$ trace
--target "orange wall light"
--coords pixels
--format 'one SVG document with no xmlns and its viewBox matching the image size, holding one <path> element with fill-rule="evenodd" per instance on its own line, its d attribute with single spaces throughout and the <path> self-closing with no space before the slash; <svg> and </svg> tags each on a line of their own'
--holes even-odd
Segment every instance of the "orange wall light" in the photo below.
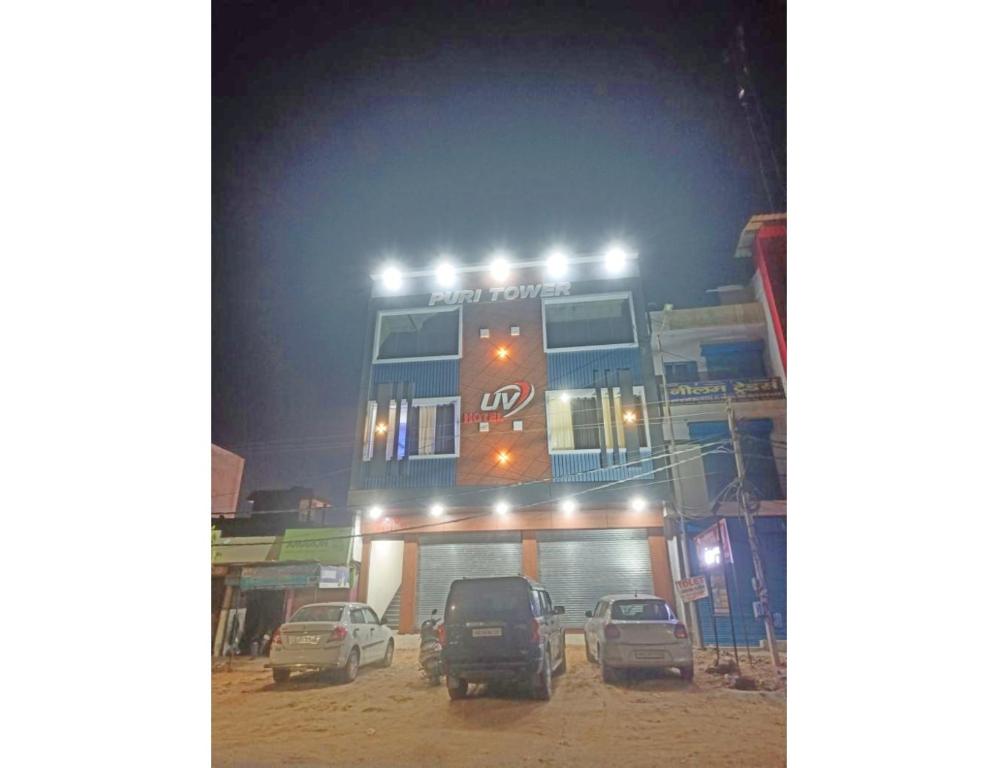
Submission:
<svg viewBox="0 0 998 768">
<path fill-rule="evenodd" d="M 510 350 L 505 347 L 499 347 L 496 351 L 496 355 L 498 359 L 503 360 L 507 360 L 510 355 Z"/>
</svg>

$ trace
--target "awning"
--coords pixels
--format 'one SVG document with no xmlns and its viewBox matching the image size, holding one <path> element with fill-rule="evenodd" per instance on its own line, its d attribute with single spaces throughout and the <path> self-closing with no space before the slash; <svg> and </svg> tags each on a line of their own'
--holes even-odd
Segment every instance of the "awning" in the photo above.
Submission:
<svg viewBox="0 0 998 768">
<path fill-rule="evenodd" d="M 277 546 L 278 536 L 254 536 L 246 537 L 213 538 L 212 547 L 212 564 L 251 563 L 276 560 L 279 547 Z"/>
</svg>

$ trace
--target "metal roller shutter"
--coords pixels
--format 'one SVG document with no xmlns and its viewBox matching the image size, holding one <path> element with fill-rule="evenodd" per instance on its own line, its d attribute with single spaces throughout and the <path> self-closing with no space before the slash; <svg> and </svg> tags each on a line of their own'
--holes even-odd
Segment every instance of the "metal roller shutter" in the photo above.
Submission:
<svg viewBox="0 0 998 768">
<path fill-rule="evenodd" d="M 453 581 L 460 578 L 503 576 L 518 575 L 522 570 L 520 533 L 509 534 L 486 534 L 424 537 L 420 539 L 417 586 L 417 624 L 428 618 L 434 607 L 442 615 L 449 588 Z"/>
<path fill-rule="evenodd" d="M 639 592 L 654 593 L 650 552 L 645 530 L 616 529 L 591 531 L 538 532 L 539 568 L 539 580 L 549 592 L 554 603 L 565 606 L 566 612 L 561 623 L 568 628 L 582 628 L 586 620 L 585 611 L 592 610 L 599 599 L 606 594 Z"/>
</svg>

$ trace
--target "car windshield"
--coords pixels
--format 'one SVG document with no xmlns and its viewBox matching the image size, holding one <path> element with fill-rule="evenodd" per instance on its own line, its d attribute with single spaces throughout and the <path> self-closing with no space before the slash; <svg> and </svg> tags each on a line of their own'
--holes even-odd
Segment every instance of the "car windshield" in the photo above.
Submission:
<svg viewBox="0 0 998 768">
<path fill-rule="evenodd" d="M 291 623 L 306 622 L 335 622 L 340 621 L 343 609 L 339 606 L 330 606 L 315 605 L 303 607 L 296 612 L 291 619 Z"/>
<path fill-rule="evenodd" d="M 453 583 L 450 592 L 446 612 L 446 622 L 499 619 L 530 613 L 529 587 L 526 581 L 518 578 L 508 579 L 470 580 L 460 580 Z"/>
<path fill-rule="evenodd" d="M 660 600 L 646 600 L 637 599 L 613 602 L 611 618 L 618 620 L 650 621 L 661 620 L 667 620 L 671 618 L 670 611 L 666 603 Z"/>
</svg>

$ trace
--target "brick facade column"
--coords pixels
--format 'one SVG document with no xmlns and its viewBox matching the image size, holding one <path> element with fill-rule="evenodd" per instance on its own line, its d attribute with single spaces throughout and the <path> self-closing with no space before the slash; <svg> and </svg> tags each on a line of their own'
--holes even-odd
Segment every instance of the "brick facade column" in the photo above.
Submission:
<svg viewBox="0 0 998 768">
<path fill-rule="evenodd" d="M 538 544 L 535 531 L 523 531 L 521 546 L 522 557 L 521 574 L 536 580 L 539 579 Z"/>
<path fill-rule="evenodd" d="M 664 533 L 661 529 L 648 529 L 648 537 L 654 590 L 656 595 L 665 599 L 675 611 L 676 609 L 674 588 L 668 551 Z"/>
<path fill-rule="evenodd" d="M 413 537 L 405 537 L 404 542 L 400 602 L 400 609 L 399 632 L 403 634 L 416 632 L 416 598 L 418 567 L 419 541 Z"/>
</svg>

